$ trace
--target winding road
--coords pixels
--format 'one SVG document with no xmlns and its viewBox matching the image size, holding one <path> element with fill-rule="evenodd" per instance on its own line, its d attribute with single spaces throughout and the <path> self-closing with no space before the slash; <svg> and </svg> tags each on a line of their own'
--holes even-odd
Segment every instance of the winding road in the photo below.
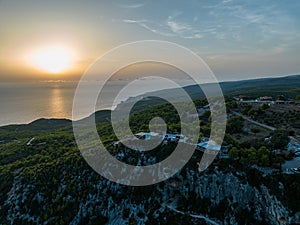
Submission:
<svg viewBox="0 0 300 225">
<path fill-rule="evenodd" d="M 272 131 L 276 130 L 276 128 L 265 124 L 263 124 L 259 122 L 255 121 L 248 117 L 242 114 L 235 111 L 231 110 L 232 113 L 236 115 L 240 116 L 245 120 L 246 120 L 254 124 L 267 129 Z"/>
</svg>

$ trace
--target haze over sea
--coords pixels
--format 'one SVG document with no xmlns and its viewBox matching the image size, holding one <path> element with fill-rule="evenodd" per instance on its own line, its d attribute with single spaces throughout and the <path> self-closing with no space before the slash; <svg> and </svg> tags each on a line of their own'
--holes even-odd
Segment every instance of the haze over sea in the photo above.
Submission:
<svg viewBox="0 0 300 225">
<path fill-rule="evenodd" d="M 72 119 L 72 107 L 75 91 L 77 86 L 77 82 L 33 82 L 31 83 L 0 83 L 0 126 L 12 124 L 20 124 L 29 123 L 40 118 L 63 118 Z M 103 94 L 103 102 L 98 101 L 95 107 L 95 110 L 107 109 L 111 109 L 110 103 L 106 100 L 117 87 L 124 86 L 125 81 L 115 81 L 108 85 Z M 115 103 L 117 104 L 127 99 L 128 96 L 121 97 L 120 96 L 120 101 Z M 88 92 L 92 83 L 86 82 L 86 89 Z M 160 90 L 159 85 L 160 87 L 159 81 L 157 81 L 157 90 Z M 85 116 L 92 114 L 87 112 Z M 144 86 L 148 80 L 145 80 Z M 135 96 L 135 94 L 131 94 L 130 96 Z M 143 90 L 143 83 L 141 86 Z"/>
<path fill-rule="evenodd" d="M 19 124 L 28 123 L 40 118 L 63 118 L 72 119 L 72 107 L 75 91 L 77 86 L 77 82 L 35 82 L 33 83 L 1 83 L 0 86 L 0 126 L 11 124 Z M 108 102 L 105 102 L 106 97 L 102 102 L 97 102 L 96 110 L 107 109 L 111 108 Z M 123 82 L 112 83 L 104 95 L 109 95 L 116 85 L 122 85 Z M 89 91 L 89 86 L 93 83 L 86 83 L 86 90 Z M 91 114 L 87 112 L 86 116 Z"/>
<path fill-rule="evenodd" d="M 36 83 L 0 83 L 0 105 L 1 103 L 0 112 L 0 124 L 1 126 L 9 124 L 28 123 L 39 118 L 71 118 L 72 101 L 76 85 L 76 83 L 51 83 L 47 82 L 43 83 L 40 82 Z"/>
<path fill-rule="evenodd" d="M 77 86 L 77 82 L 35 82 L 33 83 L 1 83 L 0 86 L 0 126 L 11 124 L 19 124 L 28 123 L 40 118 L 65 118 L 72 119 L 72 107 L 75 91 Z M 110 108 L 108 103 L 104 102 L 101 104 L 98 102 L 95 109 L 98 110 Z M 89 84 L 87 83 L 87 91 L 89 88 Z M 111 88 L 113 89 L 113 84 Z"/>
<path fill-rule="evenodd" d="M 72 115 L 72 107 L 74 94 L 77 86 L 77 82 L 37 82 L 33 83 L 1 83 L 0 86 L 0 126 L 11 124 L 29 123 L 39 118 L 66 118 L 71 119 Z M 108 108 L 108 105 L 104 101 L 101 105 L 97 103 L 96 109 L 98 110 Z M 87 88 L 88 90 L 88 83 Z"/>
</svg>

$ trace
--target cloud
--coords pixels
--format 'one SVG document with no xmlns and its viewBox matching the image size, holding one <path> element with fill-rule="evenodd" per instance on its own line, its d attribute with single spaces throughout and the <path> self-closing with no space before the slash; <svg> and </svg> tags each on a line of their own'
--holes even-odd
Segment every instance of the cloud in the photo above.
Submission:
<svg viewBox="0 0 300 225">
<path fill-rule="evenodd" d="M 213 5 L 213 2 L 202 3 L 198 5 L 193 5 L 193 9 L 188 8 L 186 9 L 180 7 L 181 11 L 173 8 L 166 19 L 158 19 L 162 17 L 155 17 L 151 14 L 152 18 L 138 20 L 126 19 L 122 22 L 135 24 L 153 33 L 168 37 L 178 37 L 184 39 L 191 39 L 208 41 L 213 42 L 217 45 L 222 46 L 226 46 L 226 48 L 235 48 L 239 46 L 240 51 L 257 50 L 262 49 L 277 52 L 282 52 L 289 48 L 290 43 L 299 43 L 300 33 L 296 23 L 289 12 L 280 4 L 276 2 L 265 0 L 238 1 L 234 0 L 222 0 Z"/>
<path fill-rule="evenodd" d="M 142 7 L 146 4 L 144 3 L 139 3 L 135 4 L 129 5 L 118 4 L 116 5 L 122 8 L 133 9 L 141 8 Z"/>
<path fill-rule="evenodd" d="M 168 20 L 166 23 L 170 30 L 174 33 L 179 35 L 185 36 L 185 34 L 193 34 L 199 31 L 197 30 L 190 25 L 188 24 L 174 21 Z"/>
<path fill-rule="evenodd" d="M 200 30 L 187 23 L 179 22 L 174 20 L 174 16 L 169 16 L 167 20 L 160 23 L 148 20 L 142 19 L 144 20 L 123 19 L 122 22 L 136 24 L 152 32 L 163 36 L 172 37 L 178 37 L 186 39 L 198 39 L 203 38 L 203 35 Z"/>
<path fill-rule="evenodd" d="M 170 28 L 173 33 L 179 33 L 185 30 L 189 30 L 191 28 L 188 25 L 182 24 L 177 23 L 173 21 L 167 21 L 167 24 Z"/>
<path fill-rule="evenodd" d="M 131 9 L 135 9 L 143 7 L 145 4 L 146 6 L 146 4 L 148 0 L 140 1 L 123 0 L 116 0 L 118 1 L 113 1 L 113 5 L 114 4 L 119 7 L 122 8 Z"/>
<path fill-rule="evenodd" d="M 210 34 L 214 35 L 219 40 L 231 42 L 238 42 L 243 45 L 252 47 L 257 49 L 259 48 L 268 49 L 271 51 L 276 50 L 277 52 L 282 51 L 289 46 L 287 43 L 293 43 L 299 36 L 299 31 L 291 13 L 284 8 L 280 3 L 271 1 L 241 1 L 241 2 L 226 0 L 224 0 L 216 4 L 203 6 L 211 17 L 210 19 L 216 24 L 222 25 Z"/>
<path fill-rule="evenodd" d="M 174 37 L 175 35 L 169 31 L 166 27 L 161 24 L 157 23 L 153 21 L 147 20 L 137 20 L 127 19 L 123 19 L 122 22 L 127 23 L 136 24 L 141 27 L 142 27 L 151 32 L 164 36 L 170 37 Z"/>
</svg>

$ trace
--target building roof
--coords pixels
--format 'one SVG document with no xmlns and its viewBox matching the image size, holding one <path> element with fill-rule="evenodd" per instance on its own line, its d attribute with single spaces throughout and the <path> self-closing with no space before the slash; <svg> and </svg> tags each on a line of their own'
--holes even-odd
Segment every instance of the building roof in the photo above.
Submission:
<svg viewBox="0 0 300 225">
<path fill-rule="evenodd" d="M 207 142 L 205 142 L 201 141 L 201 142 L 197 144 L 197 146 L 207 149 L 216 150 L 220 150 L 221 148 L 221 146 L 219 145 L 210 144 Z"/>
</svg>

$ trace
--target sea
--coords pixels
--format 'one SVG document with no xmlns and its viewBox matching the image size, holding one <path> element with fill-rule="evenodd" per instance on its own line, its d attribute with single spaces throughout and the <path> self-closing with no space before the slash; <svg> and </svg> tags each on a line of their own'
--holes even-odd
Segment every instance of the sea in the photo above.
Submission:
<svg viewBox="0 0 300 225">
<path fill-rule="evenodd" d="M 41 118 L 61 118 L 72 119 L 72 109 L 75 92 L 78 84 L 77 82 L 34 82 L 30 83 L 0 83 L 0 126 L 15 124 L 26 124 Z M 119 102 L 116 102 L 113 106 L 108 96 L 112 95 L 113 90 L 118 89 L 122 86 L 124 82 L 120 81 L 109 84 L 105 90 L 103 101 L 98 101 L 95 107 L 95 111 L 105 109 L 114 109 L 118 103 L 126 100 L 126 98 L 121 98 Z M 87 93 L 94 84 L 94 82 L 84 84 Z M 81 117 L 75 119 L 80 119 L 89 116 L 92 112 L 86 112 Z"/>
<path fill-rule="evenodd" d="M 72 119 L 72 109 L 74 96 L 78 83 L 76 82 L 31 82 L 29 83 L 0 83 L 0 126 L 15 124 L 26 124 L 31 122 L 40 118 L 63 118 Z M 113 109 L 118 104 L 128 99 L 128 97 L 136 97 L 136 88 L 131 88 L 132 92 L 120 98 L 112 105 L 111 101 L 105 101 L 105 99 L 110 99 L 104 97 L 102 101 L 98 101 L 95 107 L 95 111 L 105 109 Z M 105 96 L 111 96 L 112 91 L 120 88 L 127 82 L 121 81 L 116 81 L 108 85 L 103 94 Z M 146 86 L 149 86 L 149 80 L 142 80 L 138 85 L 140 88 L 139 93 L 142 93 Z M 165 88 L 159 88 L 161 81 L 154 81 L 152 88 L 154 92 Z M 89 90 L 90 86 L 95 84 L 93 82 L 85 84 L 87 90 Z M 92 113 L 88 112 L 82 115 L 82 118 L 90 115 Z"/>
<path fill-rule="evenodd" d="M 70 82 L 66 83 L 52 82 L 35 82 L 31 83 L 0 83 L 0 126 L 12 124 L 20 124 L 29 123 L 39 118 L 71 118 L 72 102 L 76 87 L 76 83 Z"/>
</svg>

